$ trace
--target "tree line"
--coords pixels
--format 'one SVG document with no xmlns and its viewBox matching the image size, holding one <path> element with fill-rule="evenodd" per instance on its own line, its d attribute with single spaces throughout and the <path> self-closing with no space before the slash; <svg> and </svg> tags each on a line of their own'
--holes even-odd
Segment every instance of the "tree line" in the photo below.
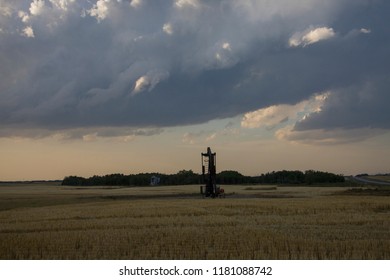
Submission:
<svg viewBox="0 0 390 280">
<path fill-rule="evenodd" d="M 300 171 L 288 171 L 285 170 L 281 171 L 274 171 L 270 173 L 262 174 L 257 178 L 258 183 L 263 184 L 303 184 L 326 183 L 335 183 L 344 182 L 345 180 L 344 175 L 337 175 L 332 173 L 319 171 L 309 170 L 304 172 Z"/>
<path fill-rule="evenodd" d="M 195 173 L 191 170 L 182 170 L 175 174 L 170 174 L 170 175 L 158 173 L 143 173 L 126 175 L 122 174 L 113 174 L 98 176 L 97 175 L 87 178 L 76 176 L 68 176 L 63 179 L 62 185 L 79 186 L 145 186 L 150 185 L 152 181 L 152 177 L 156 177 L 159 178 L 158 183 L 160 185 L 177 185 L 196 184 L 200 183 L 202 179 L 200 175 Z"/>
<path fill-rule="evenodd" d="M 128 175 L 120 174 L 113 174 L 98 176 L 97 175 L 87 178 L 76 176 L 68 176 L 63 179 L 62 185 L 75 186 L 145 186 L 150 185 L 152 181 L 152 177 L 158 177 L 158 185 L 179 185 L 202 184 L 203 180 L 202 175 L 195 173 L 191 170 L 182 170 L 175 174 L 147 173 L 132 174 Z M 274 171 L 256 176 L 246 176 L 236 171 L 229 170 L 218 173 L 216 179 L 218 184 L 303 184 L 326 183 L 331 183 L 344 182 L 344 176 L 326 172 L 308 170 L 304 172 L 300 171 Z"/>
</svg>

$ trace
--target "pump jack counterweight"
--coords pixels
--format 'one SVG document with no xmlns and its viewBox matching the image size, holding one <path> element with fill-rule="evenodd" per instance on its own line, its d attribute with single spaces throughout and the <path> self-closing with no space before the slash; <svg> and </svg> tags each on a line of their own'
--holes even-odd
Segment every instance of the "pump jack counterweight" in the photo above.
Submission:
<svg viewBox="0 0 390 280">
<path fill-rule="evenodd" d="M 205 184 L 205 186 L 201 186 L 200 189 L 201 194 L 206 197 L 212 197 L 212 198 L 225 196 L 224 195 L 224 190 L 217 186 L 216 183 L 216 153 L 212 153 L 212 152 L 209 146 L 206 153 L 201 153 L 202 175 L 203 181 Z"/>
</svg>

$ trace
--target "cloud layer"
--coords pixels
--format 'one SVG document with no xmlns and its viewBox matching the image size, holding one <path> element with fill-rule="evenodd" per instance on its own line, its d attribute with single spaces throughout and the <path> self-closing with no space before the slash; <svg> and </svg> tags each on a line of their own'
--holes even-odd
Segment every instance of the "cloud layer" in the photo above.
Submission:
<svg viewBox="0 0 390 280">
<path fill-rule="evenodd" d="M 295 106 L 325 92 L 331 93 L 320 109 L 291 125 L 289 134 L 283 134 L 285 139 L 294 132 L 326 130 L 356 130 L 361 129 L 388 130 L 390 125 L 389 102 L 390 57 L 389 1 L 350 0 L 248 1 L 212 1 L 190 0 L 162 1 L 132 0 L 101 0 L 97 1 L 53 0 L 13 1 L 1 0 L 0 5 L 0 136 L 28 134 L 33 137 L 44 131 L 56 131 L 114 127 L 148 128 L 201 123 L 215 119 L 235 116 L 284 105 Z M 290 116 L 266 118 L 265 122 L 281 122 Z"/>
</svg>

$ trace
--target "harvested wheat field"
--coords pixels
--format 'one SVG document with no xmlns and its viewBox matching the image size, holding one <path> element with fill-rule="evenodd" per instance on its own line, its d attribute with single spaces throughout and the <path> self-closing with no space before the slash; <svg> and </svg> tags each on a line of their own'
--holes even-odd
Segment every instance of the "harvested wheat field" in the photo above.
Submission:
<svg viewBox="0 0 390 280">
<path fill-rule="evenodd" d="M 390 259 L 390 201 L 388 191 L 350 191 L 348 186 L 327 187 L 225 186 L 226 199 L 203 199 L 198 194 L 199 186 L 152 187 L 135 188 L 65 187 L 53 184 L 8 185 L 3 183 L 0 188 L 0 259 Z"/>
</svg>

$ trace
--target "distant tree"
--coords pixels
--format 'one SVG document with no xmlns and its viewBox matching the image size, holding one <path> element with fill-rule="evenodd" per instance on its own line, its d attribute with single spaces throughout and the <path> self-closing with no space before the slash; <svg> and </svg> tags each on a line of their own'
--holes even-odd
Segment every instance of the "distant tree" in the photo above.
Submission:
<svg viewBox="0 0 390 280">
<path fill-rule="evenodd" d="M 82 186 L 85 185 L 86 181 L 86 179 L 82 177 L 74 176 L 67 176 L 69 177 L 65 177 L 62 182 L 62 185 L 78 186 Z"/>
<path fill-rule="evenodd" d="M 217 183 L 220 184 L 243 184 L 248 182 L 247 178 L 239 172 L 231 170 L 226 170 L 228 171 L 223 171 L 217 174 Z"/>
<path fill-rule="evenodd" d="M 192 170 L 181 170 L 175 175 L 173 175 L 174 180 L 175 184 L 185 184 L 183 185 L 190 184 L 195 184 L 199 183 L 200 179 L 199 175 L 194 173 Z"/>
<path fill-rule="evenodd" d="M 305 173 L 305 183 L 309 184 L 318 183 L 331 183 L 344 182 L 345 180 L 344 176 L 342 175 L 337 175 L 332 173 L 317 171 L 311 170 L 307 170 Z"/>
</svg>

